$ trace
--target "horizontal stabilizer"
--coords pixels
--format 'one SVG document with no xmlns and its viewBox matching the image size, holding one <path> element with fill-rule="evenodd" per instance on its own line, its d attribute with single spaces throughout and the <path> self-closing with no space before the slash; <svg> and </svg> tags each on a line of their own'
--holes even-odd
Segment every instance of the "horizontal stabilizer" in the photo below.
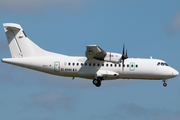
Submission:
<svg viewBox="0 0 180 120">
<path fill-rule="evenodd" d="M 11 31 L 16 30 L 21 30 L 22 29 L 20 25 L 19 24 L 11 23 L 4 23 L 3 25 L 5 29 L 6 30 L 6 29 L 9 30 L 13 30 Z M 6 31 L 5 31 L 5 32 L 6 32 Z"/>
</svg>

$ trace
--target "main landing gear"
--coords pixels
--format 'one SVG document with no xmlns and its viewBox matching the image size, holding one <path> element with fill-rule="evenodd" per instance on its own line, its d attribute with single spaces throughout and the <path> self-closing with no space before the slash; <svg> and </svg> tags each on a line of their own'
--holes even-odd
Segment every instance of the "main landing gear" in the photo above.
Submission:
<svg viewBox="0 0 180 120">
<path fill-rule="evenodd" d="M 168 80 L 163 80 L 164 83 L 163 84 L 164 87 L 168 86 L 167 85 L 166 81 Z"/>
<path fill-rule="evenodd" d="M 101 85 L 101 81 L 104 79 L 101 77 L 96 77 L 98 78 L 93 80 L 93 84 L 97 87 L 100 87 Z"/>
</svg>

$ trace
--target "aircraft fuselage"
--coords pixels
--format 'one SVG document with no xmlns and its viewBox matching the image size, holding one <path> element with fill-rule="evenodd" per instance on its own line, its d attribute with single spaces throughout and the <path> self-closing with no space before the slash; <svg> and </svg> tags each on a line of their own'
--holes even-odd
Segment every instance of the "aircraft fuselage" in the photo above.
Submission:
<svg viewBox="0 0 180 120">
<path fill-rule="evenodd" d="M 2 61 L 3 62 L 35 70 L 55 75 L 71 77 L 78 77 L 90 79 L 93 79 L 93 84 L 97 86 L 97 87 L 101 86 L 101 80 L 112 80 L 121 78 L 124 79 L 146 79 L 163 80 L 164 84 L 162 85 L 167 86 L 166 82 L 165 84 L 166 79 L 172 78 L 178 75 L 178 71 L 167 65 L 168 64 L 164 61 L 156 59 L 149 59 L 129 58 L 127 54 L 127 48 L 125 52 L 125 45 L 123 45 L 123 49 L 122 54 L 109 52 L 106 52 L 97 45 L 90 45 L 86 46 L 85 57 L 72 56 L 68 56 L 47 51 L 41 48 L 28 38 L 21 26 L 19 24 L 11 23 L 4 23 L 3 26 L 5 31 L 11 54 L 12 58 L 3 58 Z"/>
<path fill-rule="evenodd" d="M 176 70 L 169 66 L 165 65 L 166 62 L 161 60 L 155 59 L 148 59 L 130 58 L 126 59 L 125 63 L 124 64 L 124 68 L 122 67 L 122 63 L 116 63 L 100 61 L 95 59 L 91 60 L 89 60 L 85 57 L 75 57 L 66 56 L 62 57 L 46 57 L 16 58 L 6 58 L 2 59 L 2 63 L 3 62 L 23 67 L 55 75 L 73 77 L 78 77 L 90 79 L 94 79 L 96 75 L 97 71 L 103 71 L 103 75 L 105 72 L 108 75 L 104 75 L 103 80 L 109 80 L 122 78 L 125 79 L 152 79 L 157 80 L 168 79 L 176 76 L 178 73 Z"/>
</svg>

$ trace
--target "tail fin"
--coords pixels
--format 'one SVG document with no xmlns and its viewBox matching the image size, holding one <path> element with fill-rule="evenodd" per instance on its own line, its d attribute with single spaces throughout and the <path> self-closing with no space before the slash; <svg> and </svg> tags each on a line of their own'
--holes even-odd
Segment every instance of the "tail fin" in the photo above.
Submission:
<svg viewBox="0 0 180 120">
<path fill-rule="evenodd" d="M 52 55 L 54 53 L 48 52 L 42 49 L 30 40 L 26 35 L 22 28 L 19 24 L 9 23 L 5 23 L 3 24 L 6 35 L 8 42 L 12 58 L 30 57 L 35 57 L 48 55 Z"/>
</svg>

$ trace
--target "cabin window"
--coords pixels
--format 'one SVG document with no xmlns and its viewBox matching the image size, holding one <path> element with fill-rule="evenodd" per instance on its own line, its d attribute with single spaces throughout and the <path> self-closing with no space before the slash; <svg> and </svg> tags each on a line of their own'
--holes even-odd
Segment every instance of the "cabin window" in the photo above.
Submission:
<svg viewBox="0 0 180 120">
<path fill-rule="evenodd" d="M 93 66 L 95 66 L 95 63 L 93 63 Z"/>
<path fill-rule="evenodd" d="M 138 66 L 139 65 L 136 65 L 136 69 Z"/>
<path fill-rule="evenodd" d="M 133 64 L 130 66 L 133 67 Z"/>
<path fill-rule="evenodd" d="M 76 63 L 71 64 L 74 66 L 75 64 Z"/>
<path fill-rule="evenodd" d="M 99 62 L 97 65 L 98 66 L 100 66 Z"/>
<path fill-rule="evenodd" d="M 77 63 L 77 66 L 79 66 L 79 63 Z"/>
<path fill-rule="evenodd" d="M 123 64 L 123 67 L 125 67 L 125 64 Z"/>
<path fill-rule="evenodd" d="M 119 67 L 121 67 L 121 64 L 119 64 Z"/>
<path fill-rule="evenodd" d="M 68 65 L 71 65 L 71 63 L 68 63 Z"/>
<path fill-rule="evenodd" d="M 81 66 L 83 66 L 83 63 L 81 63 Z"/>
<path fill-rule="evenodd" d="M 114 65 L 110 64 L 111 67 Z"/>
<path fill-rule="evenodd" d="M 87 66 L 87 63 L 85 63 L 85 66 Z"/>
<path fill-rule="evenodd" d="M 158 62 L 157 64 L 159 67 L 160 63 L 160 62 Z"/>
<path fill-rule="evenodd" d="M 108 67 L 108 64 L 105 65 Z"/>
<path fill-rule="evenodd" d="M 129 67 L 129 64 L 127 64 L 127 67 Z"/>
<path fill-rule="evenodd" d="M 91 66 L 91 63 L 89 63 L 89 66 Z"/>
<path fill-rule="evenodd" d="M 104 66 L 103 62 L 102 65 L 103 66 Z"/>
<path fill-rule="evenodd" d="M 118 64 L 114 64 L 115 68 L 117 65 Z"/>
</svg>

